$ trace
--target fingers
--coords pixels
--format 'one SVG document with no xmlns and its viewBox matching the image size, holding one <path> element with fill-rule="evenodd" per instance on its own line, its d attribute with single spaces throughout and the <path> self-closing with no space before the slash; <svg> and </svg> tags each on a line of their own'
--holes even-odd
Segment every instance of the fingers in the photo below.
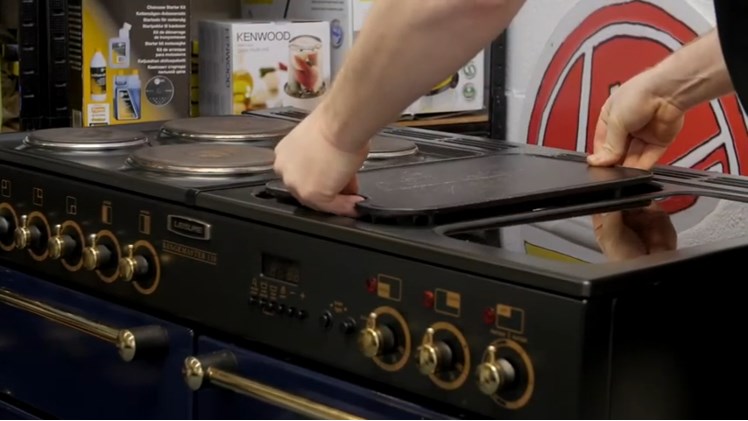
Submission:
<svg viewBox="0 0 748 421">
<path fill-rule="evenodd" d="M 643 170 L 651 170 L 659 161 L 668 149 L 664 146 L 652 145 L 650 144 L 645 146 L 639 155 L 637 160 L 629 165 L 624 164 L 624 165 Z"/>
<path fill-rule="evenodd" d="M 612 166 L 621 163 L 623 160 L 629 145 L 629 133 L 624 129 L 622 125 L 616 122 L 614 118 L 608 118 L 604 132 L 605 135 L 604 140 L 600 145 L 597 135 L 603 130 L 596 130 L 596 136 L 595 149 L 593 154 L 588 157 L 588 164 L 595 166 Z"/>
<path fill-rule="evenodd" d="M 308 195 L 302 194 L 295 190 L 290 191 L 296 199 L 304 206 L 319 212 L 354 218 L 358 217 L 359 213 L 356 209 L 356 204 L 364 200 L 363 197 L 353 194 L 339 194 L 329 198 L 322 198 L 313 194 Z"/>
<path fill-rule="evenodd" d="M 593 152 L 601 150 L 605 142 L 607 129 L 607 124 L 606 122 L 608 105 L 606 104 L 603 108 L 597 122 L 594 134 L 593 141 Z"/>
<path fill-rule="evenodd" d="M 360 215 L 356 208 L 356 204 L 364 200 L 362 197 L 355 195 L 345 195 L 341 194 L 336 196 L 330 201 L 305 204 L 306 206 L 321 212 L 323 212 L 345 217 L 356 218 Z"/>
<path fill-rule="evenodd" d="M 314 190 L 303 190 L 298 188 L 293 185 L 287 185 L 288 190 L 300 204 L 315 211 L 354 218 L 358 217 L 359 213 L 356 209 L 357 204 L 365 199 L 357 194 L 358 188 L 357 178 L 354 177 L 344 189 L 338 194 L 331 196 L 324 195 Z"/>
</svg>

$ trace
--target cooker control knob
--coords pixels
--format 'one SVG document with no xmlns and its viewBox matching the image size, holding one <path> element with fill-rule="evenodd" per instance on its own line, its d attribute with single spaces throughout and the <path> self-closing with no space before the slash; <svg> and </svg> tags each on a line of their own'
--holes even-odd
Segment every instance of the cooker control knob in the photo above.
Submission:
<svg viewBox="0 0 748 421">
<path fill-rule="evenodd" d="M 358 344 L 361 353 L 368 358 L 373 358 L 387 353 L 395 348 L 394 334 L 390 328 L 384 325 L 380 326 L 377 325 L 377 314 L 371 313 L 368 317 L 365 329 L 359 333 Z"/>
<path fill-rule="evenodd" d="M 9 234 L 13 234 L 12 229 L 12 223 L 10 218 L 2 216 L 0 216 L 0 236 L 4 236 Z"/>
<path fill-rule="evenodd" d="M 514 368 L 507 360 L 498 358 L 496 354 L 496 348 L 493 346 L 489 346 L 485 355 L 484 361 L 477 367 L 476 372 L 478 387 L 483 394 L 491 396 L 504 389 L 514 381 L 516 373 Z"/>
<path fill-rule="evenodd" d="M 54 227 L 55 235 L 48 241 L 48 247 L 49 257 L 53 260 L 58 260 L 67 256 L 76 246 L 76 241 L 71 237 L 62 233 L 62 226 L 58 224 Z"/>
<path fill-rule="evenodd" d="M 416 364 L 421 374 L 426 375 L 433 375 L 452 365 L 453 355 L 452 349 L 445 343 L 440 341 L 434 341 L 434 328 L 428 328 L 423 338 L 422 344 L 417 348 L 416 355 Z"/>
<path fill-rule="evenodd" d="M 119 271 L 121 278 L 125 281 L 130 282 L 136 277 L 144 275 L 148 273 L 149 269 L 148 261 L 142 256 L 134 254 L 134 245 L 128 245 L 127 248 L 128 256 L 120 259 L 119 264 Z"/>
<path fill-rule="evenodd" d="M 110 262 L 112 258 L 112 251 L 106 246 L 97 244 L 97 235 L 92 233 L 89 237 L 90 245 L 89 247 L 84 248 L 82 255 L 83 259 L 83 264 L 86 269 L 92 271 L 100 268 Z"/>
<path fill-rule="evenodd" d="M 40 242 L 41 232 L 35 225 L 29 225 L 29 220 L 27 215 L 23 215 L 21 218 L 21 223 L 19 227 L 17 227 L 14 233 L 14 239 L 16 248 L 20 250 L 31 248 Z"/>
</svg>

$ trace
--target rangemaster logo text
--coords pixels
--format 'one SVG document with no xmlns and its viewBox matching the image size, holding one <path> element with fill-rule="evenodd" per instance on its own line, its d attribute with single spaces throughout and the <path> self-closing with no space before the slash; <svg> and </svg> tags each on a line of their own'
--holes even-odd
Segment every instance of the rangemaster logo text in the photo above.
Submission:
<svg viewBox="0 0 748 421">
<path fill-rule="evenodd" d="M 241 32 L 236 34 L 236 42 L 246 42 L 269 41 L 290 41 L 291 37 L 291 33 L 288 31 L 269 31 L 265 32 Z"/>
</svg>

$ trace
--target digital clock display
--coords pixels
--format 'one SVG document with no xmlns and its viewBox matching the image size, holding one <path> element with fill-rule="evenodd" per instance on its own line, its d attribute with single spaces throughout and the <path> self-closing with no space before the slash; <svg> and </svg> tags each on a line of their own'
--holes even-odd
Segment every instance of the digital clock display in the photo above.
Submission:
<svg viewBox="0 0 748 421">
<path fill-rule="evenodd" d="M 266 278 L 296 285 L 299 284 L 300 278 L 300 272 L 298 262 L 272 255 L 266 254 L 262 254 L 262 276 Z"/>
</svg>

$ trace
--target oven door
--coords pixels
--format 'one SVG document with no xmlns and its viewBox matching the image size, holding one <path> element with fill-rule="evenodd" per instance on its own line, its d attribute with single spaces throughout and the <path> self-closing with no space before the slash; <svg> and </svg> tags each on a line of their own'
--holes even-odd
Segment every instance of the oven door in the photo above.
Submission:
<svg viewBox="0 0 748 421">
<path fill-rule="evenodd" d="M 410 403 L 364 388 L 328 377 L 320 373 L 299 367 L 208 338 L 199 338 L 198 343 L 199 354 L 186 359 L 182 373 L 189 388 L 196 391 L 196 419 L 445 419 L 449 417 Z"/>
<path fill-rule="evenodd" d="M 0 389 L 14 399 L 53 417 L 79 419 L 95 418 L 140 419 L 191 418 L 192 397 L 175 371 L 179 371 L 185 358 L 193 352 L 193 336 L 191 331 L 71 290 L 0 267 Z"/>
</svg>

